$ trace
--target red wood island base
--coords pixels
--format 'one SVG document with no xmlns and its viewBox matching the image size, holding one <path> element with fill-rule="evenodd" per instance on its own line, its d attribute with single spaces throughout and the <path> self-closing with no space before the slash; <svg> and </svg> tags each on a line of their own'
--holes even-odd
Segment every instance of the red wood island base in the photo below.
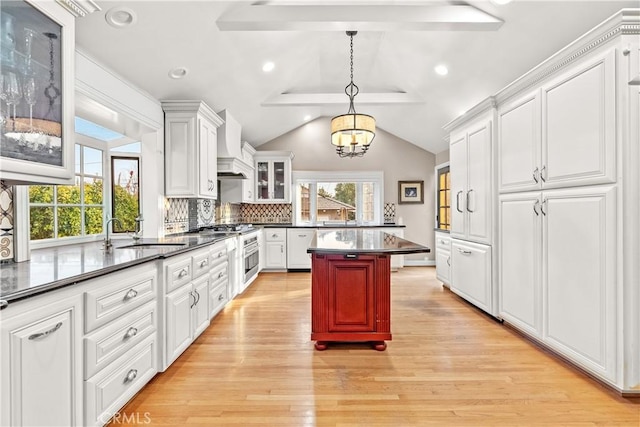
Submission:
<svg viewBox="0 0 640 427">
<path fill-rule="evenodd" d="M 316 340 L 315 349 L 325 351 L 328 342 L 351 342 L 358 341 L 371 342 L 376 350 L 382 351 L 386 349 L 385 340 L 392 340 L 390 326 L 390 255 L 382 254 L 328 254 L 312 253 L 312 330 L 311 339 Z"/>
<path fill-rule="evenodd" d="M 312 254 L 312 303 L 311 311 L 312 327 L 311 339 L 316 341 L 315 346 L 316 350 L 325 350 L 329 342 L 371 342 L 376 350 L 382 351 L 386 349 L 386 341 L 392 340 L 390 320 L 391 301 L 390 282 L 390 255 L 430 252 L 429 248 L 392 235 L 372 227 L 328 230 L 318 230 L 311 242 L 307 252 Z"/>
</svg>

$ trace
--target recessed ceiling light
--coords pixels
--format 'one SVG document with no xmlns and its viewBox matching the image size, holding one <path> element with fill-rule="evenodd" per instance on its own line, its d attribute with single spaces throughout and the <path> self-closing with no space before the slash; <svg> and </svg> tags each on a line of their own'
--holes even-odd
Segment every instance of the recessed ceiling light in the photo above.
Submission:
<svg viewBox="0 0 640 427">
<path fill-rule="evenodd" d="M 311 118 L 311 116 L 309 115 L 305 115 L 303 119 L 305 121 L 309 121 Z"/>
<path fill-rule="evenodd" d="M 132 9 L 124 7 L 114 7 L 106 12 L 105 17 L 106 22 L 110 25 L 116 28 L 123 28 L 135 24 L 137 20 L 137 15 Z"/>
<path fill-rule="evenodd" d="M 275 64 L 273 62 L 269 61 L 270 62 L 267 62 L 263 65 L 262 70 L 265 72 L 270 72 L 275 68 Z"/>
<path fill-rule="evenodd" d="M 178 67 L 169 71 L 168 76 L 174 79 L 178 79 L 182 78 L 186 76 L 188 72 L 188 69 L 184 67 Z"/>
<path fill-rule="evenodd" d="M 509 3 L 513 0 L 489 0 L 493 3 L 499 5 L 504 5 Z"/>
<path fill-rule="evenodd" d="M 441 76 L 444 76 L 448 74 L 448 69 L 446 65 L 440 64 L 441 65 L 437 65 L 434 69 L 437 74 Z"/>
</svg>

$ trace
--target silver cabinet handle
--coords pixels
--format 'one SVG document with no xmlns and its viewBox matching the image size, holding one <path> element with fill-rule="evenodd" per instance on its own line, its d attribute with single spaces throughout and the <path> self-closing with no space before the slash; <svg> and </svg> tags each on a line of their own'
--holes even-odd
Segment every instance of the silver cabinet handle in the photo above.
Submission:
<svg viewBox="0 0 640 427">
<path fill-rule="evenodd" d="M 138 292 L 134 289 L 130 289 L 125 295 L 123 299 L 125 301 L 127 301 L 134 298 L 138 295 Z"/>
<path fill-rule="evenodd" d="M 446 261 L 449 266 L 451 266 L 450 259 L 451 259 L 450 255 L 447 259 L 447 261 Z"/>
<path fill-rule="evenodd" d="M 134 381 L 137 376 L 138 372 L 137 369 L 132 369 L 131 368 L 125 377 L 124 382 L 125 383 L 129 383 L 133 381 Z"/>
<path fill-rule="evenodd" d="M 202 268 L 208 265 L 208 261 L 206 258 L 204 261 L 203 259 L 200 263 L 200 267 Z"/>
<path fill-rule="evenodd" d="M 546 176 L 545 178 L 546 172 L 546 165 L 543 165 L 543 166 L 540 172 L 540 177 L 543 182 L 546 182 Z"/>
<path fill-rule="evenodd" d="M 473 191 L 475 190 L 471 189 L 467 191 L 466 200 L 466 208 L 469 213 L 473 213 L 475 211 L 470 209 L 470 196 Z"/>
<path fill-rule="evenodd" d="M 440 239 L 439 242 L 441 244 L 445 244 L 446 242 L 444 240 Z"/>
<path fill-rule="evenodd" d="M 545 216 L 547 215 L 547 211 L 545 211 L 545 204 L 547 204 L 547 198 L 545 198 L 540 206 L 541 206 L 540 210 L 543 215 Z"/>
<path fill-rule="evenodd" d="M 283 253 L 283 245 L 281 245 L 281 253 Z"/>
<path fill-rule="evenodd" d="M 193 296 L 194 301 L 193 302 L 190 306 L 190 308 L 193 308 L 195 306 L 197 299 L 196 301 L 196 297 L 195 294 L 191 291 L 190 290 L 189 294 L 192 298 Z"/>
<path fill-rule="evenodd" d="M 275 234 L 272 234 L 273 239 L 274 238 L 278 237 L 278 234 L 274 233 Z"/>
<path fill-rule="evenodd" d="M 344 258 L 351 259 L 357 259 L 358 257 L 358 255 L 356 254 L 346 254 L 345 253 Z"/>
<path fill-rule="evenodd" d="M 221 252 L 218 254 L 218 258 L 219 258 L 223 257 L 224 253 L 225 252 Z"/>
<path fill-rule="evenodd" d="M 536 167 L 533 173 L 533 178 L 536 184 L 537 183 L 539 182 L 538 176 L 539 172 L 539 171 L 538 167 Z"/>
<path fill-rule="evenodd" d="M 8 302 L 4 300 L 0 300 L 0 310 L 1 310 L 7 307 L 8 306 Z"/>
<path fill-rule="evenodd" d="M 222 294 L 221 293 L 218 297 L 218 301 L 222 301 L 224 299 L 224 295 Z"/>
<path fill-rule="evenodd" d="M 63 323 L 62 322 L 58 322 L 54 327 L 44 332 L 37 333 L 33 334 L 28 337 L 29 340 L 34 340 L 51 334 L 55 332 L 60 329 Z"/>
<path fill-rule="evenodd" d="M 472 251 L 460 249 L 461 248 L 457 248 L 457 249 L 461 254 L 468 255 L 472 254 Z"/>
<path fill-rule="evenodd" d="M 134 327 L 130 327 L 125 334 L 123 338 L 123 340 L 126 340 L 138 334 L 138 329 Z"/>
<path fill-rule="evenodd" d="M 194 304 L 195 305 L 197 305 L 199 303 L 200 299 L 200 295 L 198 291 L 194 289 L 195 295 L 196 293 L 197 298 Z"/>
<path fill-rule="evenodd" d="M 224 272 L 222 271 L 218 274 L 218 278 L 222 278 L 224 276 Z"/>
<path fill-rule="evenodd" d="M 463 210 L 461 210 L 459 204 L 460 206 L 459 197 L 463 192 L 464 191 L 459 191 L 456 195 L 456 210 L 461 213 L 463 213 Z"/>
<path fill-rule="evenodd" d="M 538 210 L 537 209 L 538 205 L 539 207 L 539 202 L 540 201 L 536 200 L 533 206 L 533 211 L 535 212 L 536 216 L 539 216 L 540 214 Z"/>
<path fill-rule="evenodd" d="M 179 278 L 185 277 L 188 273 L 188 272 L 187 268 L 184 268 L 179 272 L 178 277 Z"/>
<path fill-rule="evenodd" d="M 303 234 L 299 234 L 298 237 L 303 238 L 307 237 L 307 235 Z"/>
</svg>

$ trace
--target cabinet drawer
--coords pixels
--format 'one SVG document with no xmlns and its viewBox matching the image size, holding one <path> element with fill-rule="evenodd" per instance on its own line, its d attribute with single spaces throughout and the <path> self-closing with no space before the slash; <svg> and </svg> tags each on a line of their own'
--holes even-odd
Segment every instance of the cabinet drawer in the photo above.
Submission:
<svg viewBox="0 0 640 427">
<path fill-rule="evenodd" d="M 212 261 L 214 264 L 219 260 L 227 256 L 227 247 L 225 242 L 224 242 L 213 245 L 211 248 L 211 255 Z"/>
<path fill-rule="evenodd" d="M 211 267 L 210 253 L 208 248 L 197 251 L 192 256 L 192 265 L 193 269 L 192 278 L 196 278 L 208 273 Z"/>
<path fill-rule="evenodd" d="M 229 301 L 227 281 L 223 280 L 216 283 L 212 283 L 210 286 L 210 294 L 209 292 L 210 300 L 210 317 L 215 316 L 226 304 Z"/>
<path fill-rule="evenodd" d="M 228 257 L 225 249 L 225 251 L 223 252 L 219 252 L 213 256 L 212 255 L 211 269 L 214 269 L 218 267 L 222 264 L 224 264 L 228 262 Z"/>
<path fill-rule="evenodd" d="M 217 280 L 224 277 L 228 277 L 228 263 L 223 263 L 210 270 L 212 271 L 211 272 L 211 279 L 213 280 Z"/>
<path fill-rule="evenodd" d="M 451 248 L 451 237 L 442 233 L 436 233 L 435 236 L 436 249 L 441 249 L 449 251 Z"/>
<path fill-rule="evenodd" d="M 286 239 L 286 229 L 266 229 L 264 230 L 265 236 L 265 240 L 268 241 L 273 241 L 284 242 Z"/>
<path fill-rule="evenodd" d="M 192 274 L 191 257 L 181 258 L 169 263 L 165 263 L 166 291 L 168 293 L 190 282 L 192 278 Z"/>
<path fill-rule="evenodd" d="M 156 353 L 157 352 L 155 335 L 152 335 L 137 345 L 115 362 L 85 382 L 85 417 L 86 425 L 105 425 L 110 417 L 123 407 L 157 372 Z"/>
<path fill-rule="evenodd" d="M 108 275 L 103 278 L 96 280 L 96 286 L 105 285 L 85 292 L 85 332 L 89 332 L 129 312 L 133 309 L 155 298 L 156 292 L 156 282 L 157 278 L 155 264 L 151 263 L 150 265 L 135 269 L 129 269 Z"/>
<path fill-rule="evenodd" d="M 156 331 L 157 320 L 156 313 L 156 302 L 152 301 L 119 319 L 86 336 L 84 340 L 85 356 L 85 379 L 89 378 L 105 367 L 111 362 L 148 336 Z"/>
</svg>

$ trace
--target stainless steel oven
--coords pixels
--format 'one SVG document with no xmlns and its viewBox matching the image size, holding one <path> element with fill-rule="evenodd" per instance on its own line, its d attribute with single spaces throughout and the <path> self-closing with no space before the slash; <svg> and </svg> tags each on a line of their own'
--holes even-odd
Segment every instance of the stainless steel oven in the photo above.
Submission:
<svg viewBox="0 0 640 427">
<path fill-rule="evenodd" d="M 258 272 L 259 264 L 259 246 L 258 242 L 257 233 L 252 236 L 248 236 L 243 239 L 243 251 L 244 273 L 244 283 L 251 279 Z"/>
</svg>

